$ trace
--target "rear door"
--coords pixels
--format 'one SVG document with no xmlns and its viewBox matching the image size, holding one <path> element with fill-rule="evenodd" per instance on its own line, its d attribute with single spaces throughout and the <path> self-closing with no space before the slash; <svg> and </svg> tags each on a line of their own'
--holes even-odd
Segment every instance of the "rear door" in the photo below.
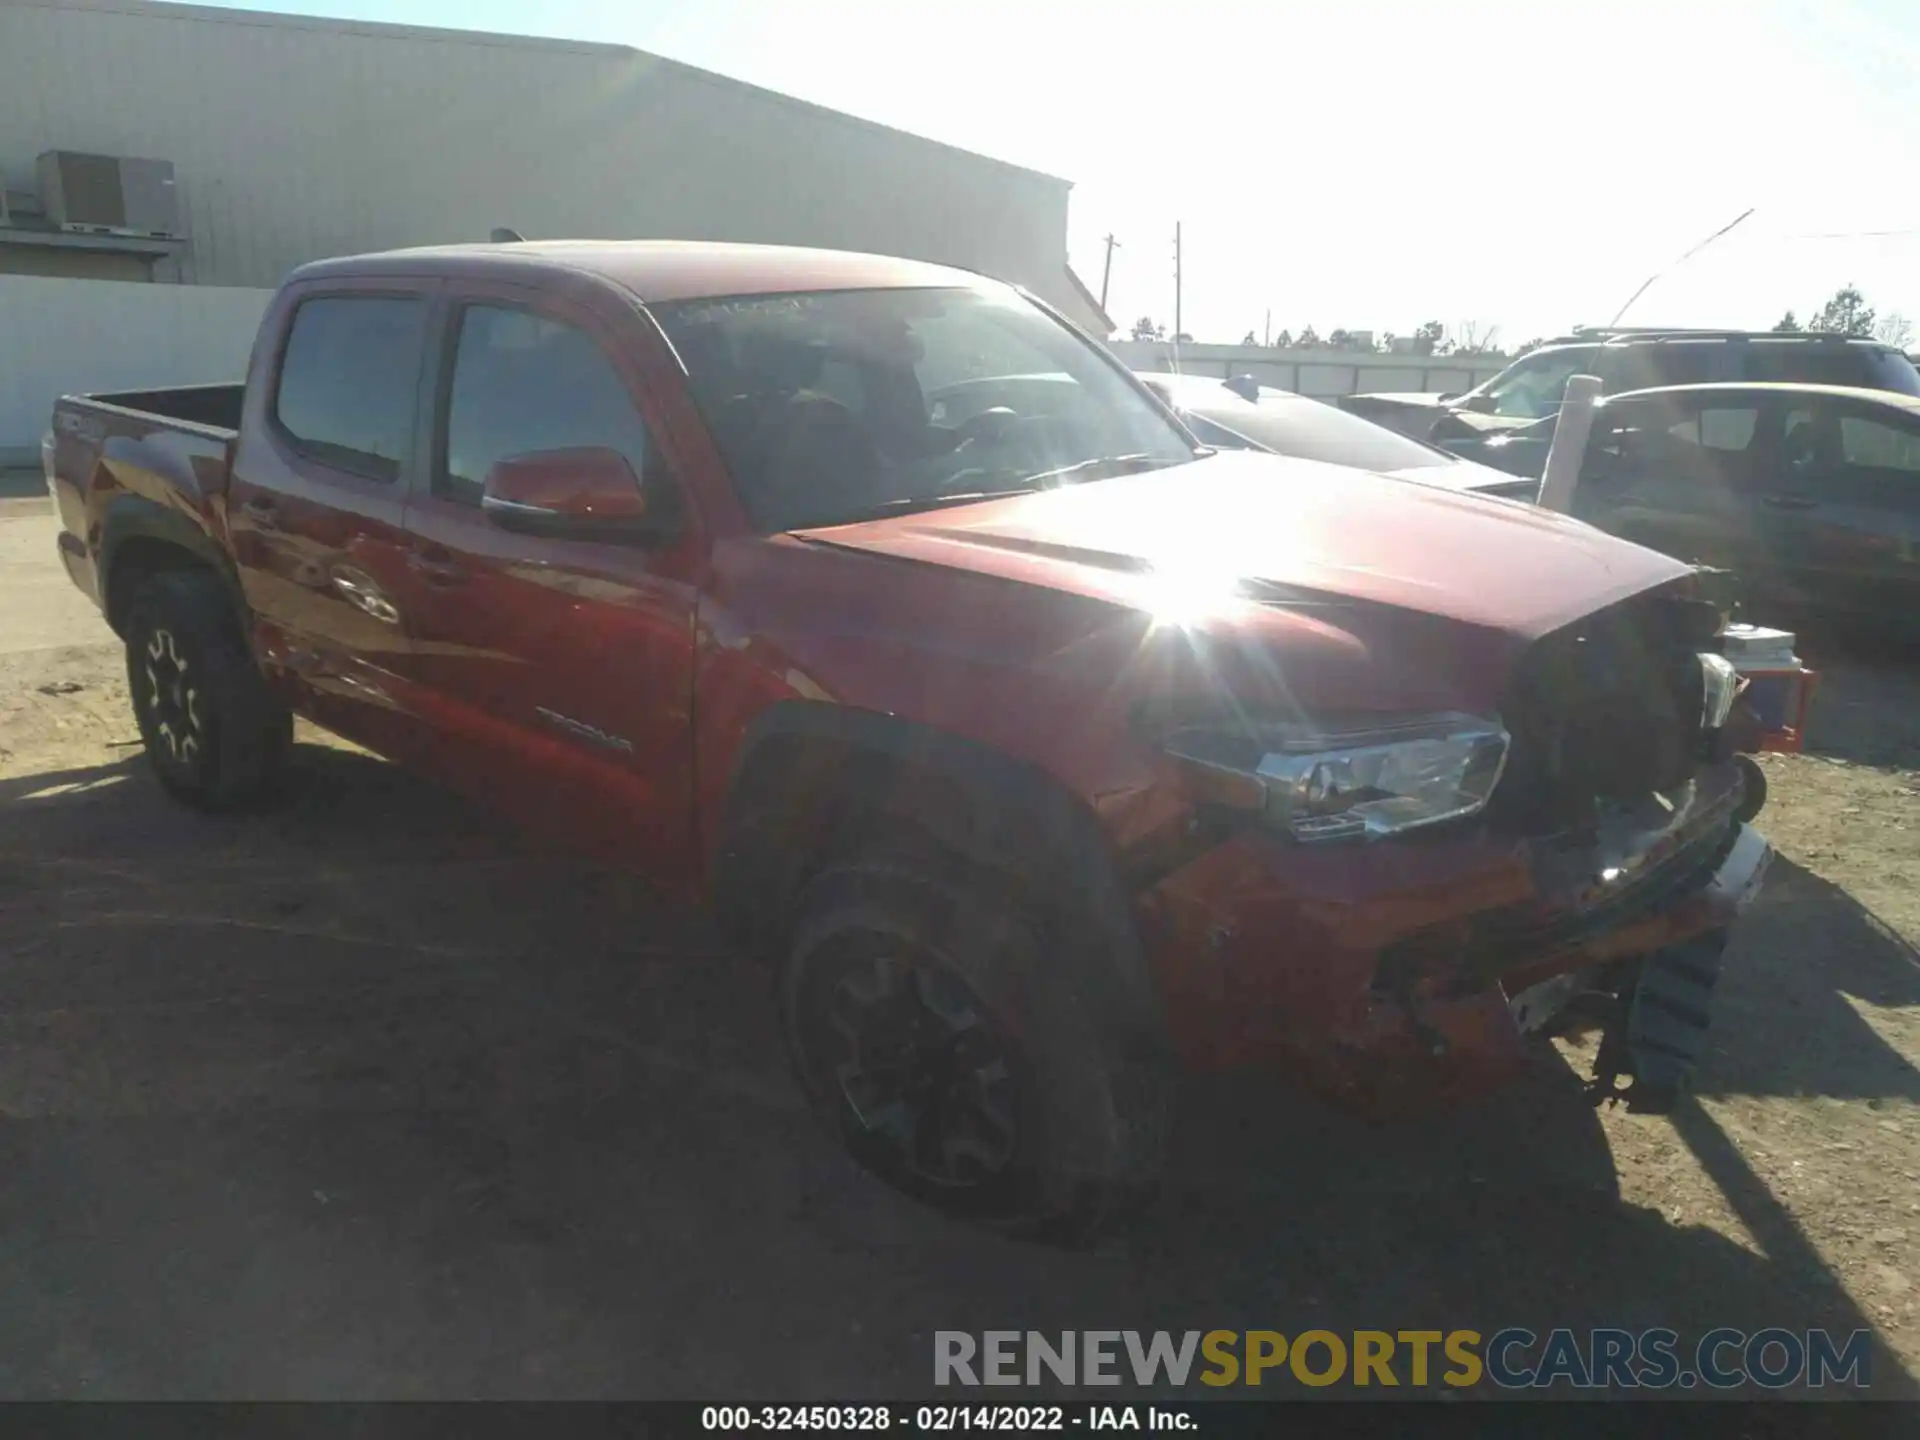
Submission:
<svg viewBox="0 0 1920 1440">
<path fill-rule="evenodd" d="M 1912 613 L 1920 603 L 1920 415 L 1866 401 L 1830 396 L 1809 396 L 1789 403 L 1777 482 L 1763 498 L 1769 543 L 1796 598 L 1807 603 L 1872 613 Z"/>
<path fill-rule="evenodd" d="M 581 303 L 517 287 L 452 282 L 439 342 L 430 458 L 406 508 L 408 609 L 415 644 L 409 670 L 439 738 L 432 761 L 452 782 L 527 820 L 672 880 L 682 880 L 693 857 L 692 718 L 694 621 L 704 543 L 650 409 L 647 362 L 670 363 L 663 343 L 633 310 L 603 314 Z M 581 447 L 609 447 L 625 457 L 652 504 L 676 510 L 680 528 L 671 539 L 649 545 L 534 536 L 502 528 L 481 510 L 482 481 L 493 462 L 511 456 Z"/>
<path fill-rule="evenodd" d="M 422 738 L 394 683 L 408 652 L 407 630 L 400 606 L 406 548 L 401 524 L 405 484 L 417 462 L 415 434 L 434 285 L 431 281 L 361 279 L 291 286 L 276 300 L 249 383 L 227 499 L 229 531 L 244 593 L 257 623 L 256 649 L 272 674 L 298 677 L 316 720 L 363 745 L 396 758 L 414 753 Z"/>
</svg>

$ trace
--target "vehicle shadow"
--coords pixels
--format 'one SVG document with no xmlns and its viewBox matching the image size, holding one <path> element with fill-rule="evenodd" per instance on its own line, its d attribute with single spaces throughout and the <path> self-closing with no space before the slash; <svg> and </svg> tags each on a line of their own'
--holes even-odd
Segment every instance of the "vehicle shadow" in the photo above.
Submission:
<svg viewBox="0 0 1920 1440">
<path fill-rule="evenodd" d="M 636 881 L 562 856 L 378 760 L 302 745 L 300 786 L 281 811 L 213 819 L 169 803 L 138 761 L 0 781 L 0 1227 L 0 1395 L 183 1398 L 916 1397 L 930 1394 L 936 1329 L 1476 1329 L 1667 1325 L 1692 1338 L 1714 1326 L 1871 1329 L 1733 1146 L 1696 1107 L 1672 1122 L 1726 1192 L 1767 1253 L 1619 1200 L 1606 1133 L 1564 1063 L 1543 1048 L 1537 1080 L 1459 1112 L 1366 1126 L 1258 1075 L 1189 1084 L 1167 1194 L 1148 1214 L 1089 1249 L 1040 1248 L 948 1222 L 869 1181 L 810 1121 L 787 1080 L 764 972 L 720 949 L 699 918 L 663 908 Z M 1758 988 L 1730 1024 L 1733 1076 L 1768 1027 L 1807 1023 Z M 1874 1355 L 1875 1397 L 1920 1395 L 1891 1351 Z M 1275 1376 L 1257 1396 L 1310 1393 Z"/>
<path fill-rule="evenodd" d="M 1920 952 L 1846 892 L 1781 855 L 1770 868 L 1764 890 L 1735 936 L 1717 993 L 1712 1048 L 1696 1080 L 1696 1090 L 1706 1096 L 1803 1096 L 1920 1102 L 1920 1071 L 1876 1034 L 1849 999 L 1885 1008 L 1920 1004 Z"/>
</svg>

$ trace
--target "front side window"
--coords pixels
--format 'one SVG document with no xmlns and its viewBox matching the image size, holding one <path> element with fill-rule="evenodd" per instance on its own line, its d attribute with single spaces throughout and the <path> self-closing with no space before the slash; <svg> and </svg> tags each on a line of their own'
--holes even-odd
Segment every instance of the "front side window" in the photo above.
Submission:
<svg viewBox="0 0 1920 1440">
<path fill-rule="evenodd" d="M 433 482 L 437 494 L 478 504 L 487 472 L 501 458 L 559 449 L 606 448 L 625 456 L 637 477 L 645 474 L 650 451 L 648 433 L 624 383 L 596 342 L 578 328 L 521 310 L 473 304 L 462 311 L 446 408 L 443 459 Z"/>
<path fill-rule="evenodd" d="M 1190 441 L 1089 343 L 1010 291 L 938 288 L 843 291 L 677 302 L 654 311 L 686 368 L 690 391 L 727 463 L 739 497 L 757 529 L 770 532 L 838 523 L 1180 463 L 1195 458 Z"/>
<path fill-rule="evenodd" d="M 273 413 L 280 430 L 304 453 L 319 461 L 368 478 L 389 482 L 396 480 L 411 446 L 426 326 L 426 305 L 421 299 L 387 296 L 340 296 L 309 299 L 297 308 L 282 357 Z"/>
<path fill-rule="evenodd" d="M 1758 423 L 1758 407 L 1751 404 L 1705 406 L 1668 427 L 1668 433 L 1672 438 L 1712 450 L 1728 452 L 1745 452 L 1751 445 Z"/>
</svg>

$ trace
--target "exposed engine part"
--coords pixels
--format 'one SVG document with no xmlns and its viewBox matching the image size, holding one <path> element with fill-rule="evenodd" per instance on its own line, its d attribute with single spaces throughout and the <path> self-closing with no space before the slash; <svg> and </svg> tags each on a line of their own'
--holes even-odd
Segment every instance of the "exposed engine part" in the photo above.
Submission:
<svg viewBox="0 0 1920 1440">
<path fill-rule="evenodd" d="M 1678 788 L 1695 774 L 1703 758 L 1705 681 L 1701 657 L 1719 617 L 1712 606 L 1682 595 L 1658 593 L 1636 597 L 1537 640 L 1521 658 L 1500 711 L 1512 737 L 1506 774 L 1489 810 L 1505 827 L 1529 835 L 1588 830 L 1595 824 L 1596 806 Z"/>
</svg>

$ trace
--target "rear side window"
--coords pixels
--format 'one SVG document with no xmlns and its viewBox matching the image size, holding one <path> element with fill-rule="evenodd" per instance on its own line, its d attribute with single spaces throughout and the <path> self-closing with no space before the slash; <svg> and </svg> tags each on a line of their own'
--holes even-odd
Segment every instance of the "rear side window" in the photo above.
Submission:
<svg viewBox="0 0 1920 1440">
<path fill-rule="evenodd" d="M 1920 433 L 1857 415 L 1842 415 L 1839 424 L 1841 459 L 1845 465 L 1874 469 L 1895 470 L 1920 474 Z"/>
<path fill-rule="evenodd" d="M 1755 381 L 1834 385 L 1892 391 L 1901 394 L 1920 395 L 1920 374 L 1909 359 L 1900 352 L 1863 344 L 1758 341 L 1751 342 L 1747 379 Z"/>
<path fill-rule="evenodd" d="M 379 481 L 395 481 L 410 450 L 425 332 L 426 302 L 404 297 L 342 296 L 308 299 L 296 311 L 283 356 L 275 400 L 275 418 L 281 430 L 300 450 L 327 464 Z"/>
<path fill-rule="evenodd" d="M 1920 396 L 1920 371 L 1906 354 L 1892 350 L 1874 350 L 1868 352 L 1867 369 L 1868 378 L 1862 383 L 1870 387 L 1908 395 Z"/>
<path fill-rule="evenodd" d="M 487 471 L 502 458 L 558 449 L 607 448 L 624 455 L 637 478 L 646 473 L 650 447 L 648 433 L 624 383 L 598 345 L 586 333 L 570 325 L 520 310 L 478 305 L 463 310 L 446 415 L 443 467 L 433 480 L 436 493 L 478 504 Z"/>
</svg>

